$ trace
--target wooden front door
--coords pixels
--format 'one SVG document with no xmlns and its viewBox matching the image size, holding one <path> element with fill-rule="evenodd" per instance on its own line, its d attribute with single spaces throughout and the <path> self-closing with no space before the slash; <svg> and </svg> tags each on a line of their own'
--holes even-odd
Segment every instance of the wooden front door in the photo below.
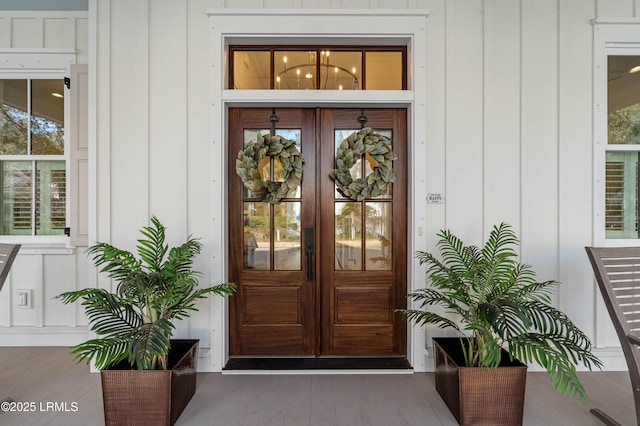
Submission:
<svg viewBox="0 0 640 426">
<path fill-rule="evenodd" d="M 406 109 L 352 109 L 299 109 L 295 108 L 261 109 L 232 108 L 229 112 L 229 265 L 230 279 L 238 284 L 238 291 L 230 299 L 230 355 L 255 357 L 406 356 L 406 323 L 394 310 L 406 307 L 406 273 L 407 267 L 406 232 L 407 196 Z M 347 136 L 361 129 L 362 117 L 366 117 L 366 126 L 390 138 L 397 157 L 392 166 L 398 178 L 385 195 L 355 202 L 339 194 L 329 172 L 335 165 L 335 149 Z M 272 132 L 296 143 L 304 158 L 302 183 L 296 193 L 276 203 L 262 202 L 251 195 L 235 172 L 238 152 L 261 135 Z M 278 158 L 272 157 L 261 164 L 263 179 L 276 180 L 281 168 Z M 353 176 L 367 176 L 370 172 L 370 162 L 363 157 L 350 169 Z"/>
</svg>

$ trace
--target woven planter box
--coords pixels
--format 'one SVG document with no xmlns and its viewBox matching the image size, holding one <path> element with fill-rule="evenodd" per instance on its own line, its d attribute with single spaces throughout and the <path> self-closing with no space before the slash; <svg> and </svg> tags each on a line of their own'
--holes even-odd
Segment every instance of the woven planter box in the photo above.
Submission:
<svg viewBox="0 0 640 426">
<path fill-rule="evenodd" d="M 166 426 L 173 425 L 195 393 L 198 344 L 199 340 L 183 339 L 171 340 L 171 349 L 169 355 L 168 370 L 149 370 L 143 371 L 131 370 L 129 364 L 125 362 L 101 371 L 102 386 L 105 421 L 106 426 L 117 425 L 149 425 Z"/>
<path fill-rule="evenodd" d="M 434 338 L 435 379 L 436 389 L 460 425 L 466 426 L 477 425 L 490 425 L 501 426 L 522 425 L 526 379 L 527 366 L 516 360 L 510 363 L 508 354 L 504 350 L 501 365 L 497 368 L 475 367 L 465 367 L 460 338 Z"/>
</svg>

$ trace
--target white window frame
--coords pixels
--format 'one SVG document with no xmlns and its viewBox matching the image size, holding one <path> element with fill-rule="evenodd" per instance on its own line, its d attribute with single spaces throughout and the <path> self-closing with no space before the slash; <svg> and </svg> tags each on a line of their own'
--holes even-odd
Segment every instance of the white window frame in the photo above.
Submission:
<svg viewBox="0 0 640 426">
<path fill-rule="evenodd" d="M 76 62 L 76 52 L 72 49 L 44 49 L 36 48 L 24 49 L 9 48 L 0 50 L 0 79 L 63 79 L 70 76 L 70 66 Z M 54 248 L 59 247 L 66 248 L 69 244 L 69 237 L 65 235 L 0 235 L 0 242 L 7 243 L 18 243 L 23 245 L 24 249 L 31 250 L 45 250 L 50 247 Z M 67 186 L 66 203 L 66 223 L 69 227 L 70 207 L 69 180 L 70 176 L 70 165 L 68 132 L 70 113 L 70 102 L 69 89 L 65 88 L 64 106 L 65 126 L 64 156 L 29 156 L 28 160 L 64 160 L 66 165 Z M 22 160 L 25 156 L 16 156 L 15 161 Z"/>
</svg>

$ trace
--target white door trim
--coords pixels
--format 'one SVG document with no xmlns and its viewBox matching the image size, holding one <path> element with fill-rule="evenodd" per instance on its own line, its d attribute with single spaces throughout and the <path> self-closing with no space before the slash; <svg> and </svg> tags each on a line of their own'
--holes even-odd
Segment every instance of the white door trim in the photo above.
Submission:
<svg viewBox="0 0 640 426">
<path fill-rule="evenodd" d="M 240 106 L 305 107 L 408 107 L 409 170 L 408 215 L 408 253 L 414 253 L 417 247 L 425 247 L 425 237 L 418 231 L 423 224 L 426 208 L 426 194 L 421 193 L 427 178 L 427 169 L 421 165 L 426 157 L 426 119 L 427 91 L 425 73 L 427 57 L 426 29 L 428 10 L 271 10 L 267 9 L 253 10 L 224 9 L 207 11 L 210 27 L 210 74 L 211 198 L 210 202 L 212 255 L 209 274 L 212 282 L 223 282 L 228 278 L 227 195 L 226 191 L 227 161 L 226 139 L 227 108 Z M 228 49 L 229 44 L 293 44 L 406 45 L 408 57 L 407 66 L 407 91 L 379 91 L 231 90 L 227 89 Z M 228 305 L 220 298 L 211 298 L 211 336 L 210 371 L 221 371 L 228 358 Z M 425 332 L 408 325 L 408 358 L 415 371 L 426 371 Z M 409 256 L 407 290 L 411 291 L 424 285 L 423 280 L 415 279 L 424 273 L 413 257 Z"/>
</svg>

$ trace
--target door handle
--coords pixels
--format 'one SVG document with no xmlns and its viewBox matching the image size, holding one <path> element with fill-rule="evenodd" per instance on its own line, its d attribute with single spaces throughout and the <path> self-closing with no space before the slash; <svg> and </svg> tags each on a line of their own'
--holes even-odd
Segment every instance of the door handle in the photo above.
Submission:
<svg viewBox="0 0 640 426">
<path fill-rule="evenodd" d="M 305 227 L 304 231 L 305 251 L 306 258 L 307 262 L 307 281 L 312 281 L 315 277 L 314 259 L 315 251 L 315 228 L 311 227 Z"/>
</svg>

